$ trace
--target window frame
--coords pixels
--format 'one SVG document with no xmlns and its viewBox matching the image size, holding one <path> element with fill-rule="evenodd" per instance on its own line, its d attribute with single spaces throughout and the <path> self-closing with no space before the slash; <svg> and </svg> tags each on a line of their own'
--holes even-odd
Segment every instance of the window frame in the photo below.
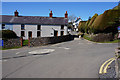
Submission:
<svg viewBox="0 0 120 80">
<path fill-rule="evenodd" d="M 21 24 L 21 30 L 25 30 L 25 25 L 23 24 Z M 23 28 L 22 29 L 22 27 L 23 27 Z"/>
</svg>

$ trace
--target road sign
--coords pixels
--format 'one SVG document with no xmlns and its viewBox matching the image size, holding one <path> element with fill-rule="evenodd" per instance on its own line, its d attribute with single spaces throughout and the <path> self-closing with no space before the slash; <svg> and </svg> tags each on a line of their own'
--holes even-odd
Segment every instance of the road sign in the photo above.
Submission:
<svg viewBox="0 0 120 80">
<path fill-rule="evenodd" d="M 0 46 L 3 46 L 3 40 L 0 40 Z"/>
<path fill-rule="evenodd" d="M 120 30 L 120 26 L 118 26 L 117 30 L 118 28 L 118 32 Z"/>
</svg>

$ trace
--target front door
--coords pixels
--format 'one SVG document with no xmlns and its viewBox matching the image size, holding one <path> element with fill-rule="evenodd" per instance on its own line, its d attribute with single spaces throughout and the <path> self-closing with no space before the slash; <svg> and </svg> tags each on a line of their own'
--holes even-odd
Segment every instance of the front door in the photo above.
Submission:
<svg viewBox="0 0 120 80">
<path fill-rule="evenodd" d="M 58 36 L 58 31 L 54 31 L 54 36 Z"/>
<path fill-rule="evenodd" d="M 28 37 L 31 38 L 32 38 L 32 31 L 29 31 L 28 33 Z"/>
</svg>

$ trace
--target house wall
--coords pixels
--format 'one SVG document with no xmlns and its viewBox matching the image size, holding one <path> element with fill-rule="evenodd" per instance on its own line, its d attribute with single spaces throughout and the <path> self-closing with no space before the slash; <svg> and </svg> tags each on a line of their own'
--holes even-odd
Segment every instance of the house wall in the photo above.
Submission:
<svg viewBox="0 0 120 80">
<path fill-rule="evenodd" d="M 28 39 L 28 32 L 31 31 L 32 31 L 32 38 L 36 38 L 37 36 L 37 25 L 25 25 L 25 37 L 22 39 Z"/>
<path fill-rule="evenodd" d="M 29 24 L 25 25 L 25 29 L 23 30 L 21 30 L 21 24 L 14 24 L 13 26 L 13 30 L 17 35 L 18 36 L 20 37 L 21 35 L 21 31 L 24 31 L 25 33 L 25 37 L 24 35 L 23 39 L 28 39 L 28 32 L 31 31 L 32 31 L 32 36 L 33 38 L 37 37 L 37 25 L 27 25 Z"/>
<path fill-rule="evenodd" d="M 23 39 L 28 39 L 28 32 L 31 31 L 32 31 L 32 38 L 36 38 L 37 36 L 37 25 L 25 24 L 25 29 L 23 30 L 21 30 L 21 24 L 15 24 L 11 25 L 5 25 L 13 28 L 11 28 L 17 35 L 17 36 L 21 37 L 21 31 L 24 31 L 25 33 L 25 37 L 24 35 Z M 67 29 L 67 25 L 66 27 L 65 25 L 63 30 L 61 30 L 61 25 L 41 25 L 41 31 L 40 29 L 41 33 L 41 37 L 53 37 L 54 35 L 54 30 L 57 30 L 58 32 L 58 36 L 61 36 L 61 31 L 64 31 L 64 35 L 68 35 Z"/>
<path fill-rule="evenodd" d="M 67 32 L 67 25 L 66 27 L 65 25 L 63 30 L 61 30 L 61 25 L 42 25 L 41 28 L 41 37 L 53 37 L 54 35 L 54 30 L 58 31 L 58 36 L 61 36 L 61 31 L 64 31 L 64 35 L 65 35 L 69 34 Z"/>
<path fill-rule="evenodd" d="M 4 30 L 13 30 L 13 24 L 5 24 L 5 29 L 3 29 Z M 2 29 L 2 24 L 0 24 L 0 30 L 3 30 Z M 3 24 L 4 24 L 4 23 L 3 22 Z"/>
<path fill-rule="evenodd" d="M 18 36 L 20 37 L 21 35 L 21 25 L 19 24 L 14 24 L 13 26 L 13 30 L 17 35 Z"/>
</svg>

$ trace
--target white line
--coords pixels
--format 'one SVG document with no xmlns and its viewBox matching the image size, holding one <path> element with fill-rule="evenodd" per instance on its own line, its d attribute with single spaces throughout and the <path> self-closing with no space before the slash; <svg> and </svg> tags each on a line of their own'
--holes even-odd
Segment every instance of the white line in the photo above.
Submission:
<svg viewBox="0 0 120 80">
<path fill-rule="evenodd" d="M 19 52 L 15 53 L 17 54 L 21 53 Z"/>
<path fill-rule="evenodd" d="M 6 62 L 8 60 L 3 60 L 3 62 Z"/>
</svg>

